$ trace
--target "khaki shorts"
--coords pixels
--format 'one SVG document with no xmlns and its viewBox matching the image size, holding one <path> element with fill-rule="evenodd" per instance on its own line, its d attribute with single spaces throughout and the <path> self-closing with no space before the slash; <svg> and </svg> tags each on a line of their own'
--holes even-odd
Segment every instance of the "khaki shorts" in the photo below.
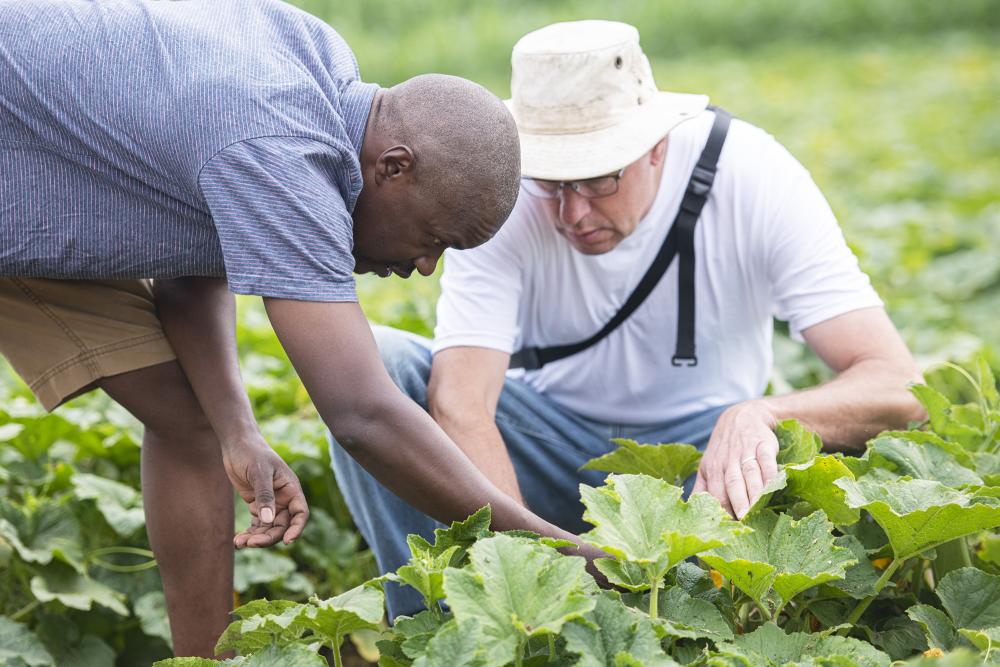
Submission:
<svg viewBox="0 0 1000 667">
<path fill-rule="evenodd" d="M 67 399 L 90 388 L 102 378 L 174 360 L 175 356 L 165 337 L 155 311 L 150 283 L 146 281 L 82 281 L 18 278 L 0 278 L 0 353 L 25 381 L 46 409 L 51 410 Z"/>
</svg>

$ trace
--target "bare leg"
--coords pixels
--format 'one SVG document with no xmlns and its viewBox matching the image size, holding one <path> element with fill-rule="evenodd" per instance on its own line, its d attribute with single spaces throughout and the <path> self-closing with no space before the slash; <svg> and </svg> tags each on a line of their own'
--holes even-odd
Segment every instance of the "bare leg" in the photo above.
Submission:
<svg viewBox="0 0 1000 667">
<path fill-rule="evenodd" d="M 214 657 L 214 646 L 219 636 L 229 623 L 233 588 L 233 560 L 234 500 L 233 491 L 224 469 L 219 444 L 178 363 L 170 362 L 102 379 L 97 384 L 144 424 L 141 478 L 148 537 L 157 559 L 165 593 L 175 653 L 179 656 Z"/>
</svg>

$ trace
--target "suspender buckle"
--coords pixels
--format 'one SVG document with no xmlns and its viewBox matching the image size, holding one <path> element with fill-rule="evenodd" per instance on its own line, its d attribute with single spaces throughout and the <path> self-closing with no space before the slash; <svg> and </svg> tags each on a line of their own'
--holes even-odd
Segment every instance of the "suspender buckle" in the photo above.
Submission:
<svg viewBox="0 0 1000 667">
<path fill-rule="evenodd" d="M 525 347 L 515 353 L 511 357 L 511 361 L 509 367 L 510 369 L 522 368 L 527 371 L 540 369 L 543 365 L 540 360 L 538 347 Z"/>
<path fill-rule="evenodd" d="M 685 356 L 674 355 L 671 360 L 674 367 L 692 367 L 697 366 L 697 357 L 693 356 L 689 357 Z"/>
<path fill-rule="evenodd" d="M 707 169 L 697 164 L 693 171 L 691 179 L 689 183 L 689 189 L 695 194 L 702 197 L 706 197 L 710 190 L 714 181 L 715 173 L 713 170 Z"/>
</svg>

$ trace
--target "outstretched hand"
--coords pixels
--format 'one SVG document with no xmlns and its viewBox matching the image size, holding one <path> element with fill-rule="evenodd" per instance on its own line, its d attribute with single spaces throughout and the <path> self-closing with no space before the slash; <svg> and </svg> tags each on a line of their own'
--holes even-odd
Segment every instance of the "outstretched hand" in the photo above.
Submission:
<svg viewBox="0 0 1000 667">
<path fill-rule="evenodd" d="M 759 402 L 750 401 L 732 406 L 721 414 L 702 458 L 693 492 L 707 492 L 719 500 L 723 508 L 738 519 L 742 519 L 764 488 L 778 474 L 777 459 L 779 445 L 773 430 L 776 422 L 772 414 Z"/>
<path fill-rule="evenodd" d="M 250 526 L 235 536 L 234 544 L 237 548 L 271 546 L 280 540 L 289 545 L 302 533 L 309 516 L 309 509 L 299 481 L 288 465 L 261 439 L 256 442 L 223 448 L 224 466 L 233 486 L 248 505 L 252 518 Z"/>
</svg>

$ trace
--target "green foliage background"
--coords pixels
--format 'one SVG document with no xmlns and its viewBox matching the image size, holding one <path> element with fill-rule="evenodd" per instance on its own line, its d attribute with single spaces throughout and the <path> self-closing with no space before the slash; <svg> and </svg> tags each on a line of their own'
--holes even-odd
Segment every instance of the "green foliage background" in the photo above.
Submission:
<svg viewBox="0 0 1000 667">
<path fill-rule="evenodd" d="M 732 0 L 600 3 L 593 0 L 478 2 L 447 0 L 402 2 L 299 0 L 298 4 L 335 26 L 355 49 L 364 78 L 387 86 L 421 72 L 438 71 L 476 79 L 504 98 L 509 94 L 509 49 L 523 33 L 553 21 L 586 18 L 615 18 L 637 24 L 661 89 L 708 93 L 715 103 L 775 134 L 811 171 L 839 217 L 847 238 L 931 380 L 958 399 L 964 390 L 933 365 L 946 359 L 965 360 L 984 345 L 995 367 L 1000 341 L 995 315 L 1000 309 L 1000 211 L 1000 117 L 1000 10 L 989 0 L 943 3 L 926 0 L 825 1 Z M 124 537 L 115 532 L 94 500 L 80 498 L 72 481 L 78 471 L 138 487 L 138 425 L 98 394 L 77 399 L 53 417 L 43 417 L 21 382 L 0 362 L 0 428 L 20 423 L 20 433 L 0 432 L 0 503 L 11 513 L 51 508 L 68 540 L 75 540 L 84 578 L 108 585 L 129 605 L 127 617 L 103 606 L 95 593 L 91 612 L 36 598 L 29 582 L 50 567 L 21 560 L 7 538 L 0 536 L 0 613 L 32 628 L 47 645 L 88 646 L 95 664 L 143 665 L 167 653 L 156 570 L 117 571 L 144 559 L 99 552 L 108 547 L 147 548 L 142 529 Z M 293 548 L 238 554 L 238 587 L 244 600 L 262 596 L 303 599 L 313 591 L 322 597 L 349 589 L 372 574 L 371 554 L 362 549 L 329 471 L 321 426 L 254 300 L 241 300 L 240 347 L 247 386 L 265 434 L 303 480 L 315 514 L 304 541 Z M 361 304 L 372 319 L 430 335 L 437 279 L 360 279 Z M 779 335 L 773 385 L 779 391 L 826 377 L 821 364 L 797 343 Z"/>
</svg>

